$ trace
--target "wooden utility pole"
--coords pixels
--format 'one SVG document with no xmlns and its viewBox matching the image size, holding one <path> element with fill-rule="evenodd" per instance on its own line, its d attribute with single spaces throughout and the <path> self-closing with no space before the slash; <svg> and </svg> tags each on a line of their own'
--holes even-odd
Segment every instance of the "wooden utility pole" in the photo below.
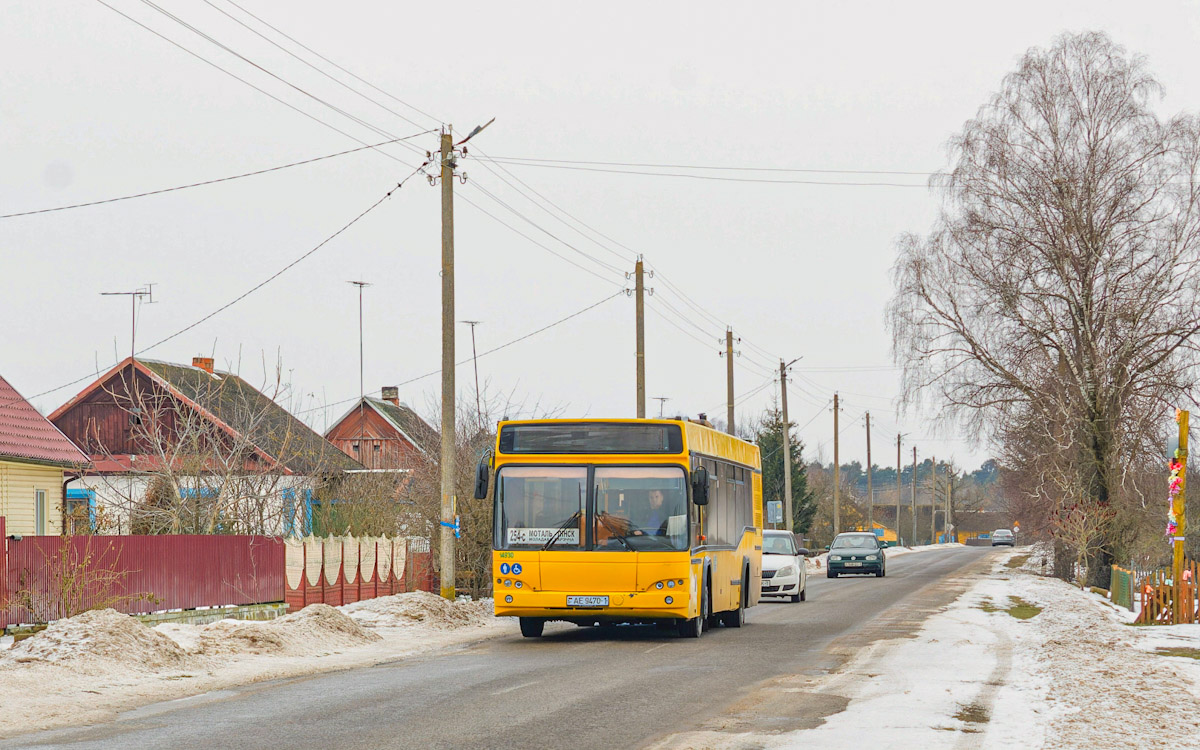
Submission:
<svg viewBox="0 0 1200 750">
<path fill-rule="evenodd" d="M 900 545 L 901 520 L 902 477 L 901 434 L 898 433 L 896 443 L 897 452 L 896 473 L 896 512 L 895 521 L 897 541 L 897 545 Z"/>
<path fill-rule="evenodd" d="M 865 416 L 866 418 L 866 438 L 867 460 L 868 496 L 868 530 L 874 533 L 873 511 L 874 503 L 871 452 L 870 425 L 870 416 L 868 411 Z"/>
<path fill-rule="evenodd" d="M 455 371 L 455 321 L 453 195 L 454 174 L 456 163 L 451 128 L 447 127 L 441 134 L 441 149 L 442 293 L 441 450 L 439 460 L 441 475 L 440 576 L 440 596 L 452 601 L 456 598 L 455 581 L 455 459 L 456 439 L 455 428 L 456 406 Z"/>
<path fill-rule="evenodd" d="M 735 435 L 735 413 L 734 402 L 735 398 L 734 393 L 733 337 L 732 328 L 728 327 L 726 337 L 727 383 L 727 432 L 731 435 Z"/>
<path fill-rule="evenodd" d="M 913 530 L 911 542 L 914 546 L 917 542 L 917 525 L 916 502 L 917 474 L 917 449 L 914 445 L 913 450 L 912 475 L 910 484 L 911 488 L 911 503 L 912 525 Z"/>
<path fill-rule="evenodd" d="M 835 536 L 840 533 L 840 470 L 838 434 L 839 430 L 839 397 L 836 392 L 833 399 L 833 431 L 834 481 L 833 523 Z"/>
<path fill-rule="evenodd" d="M 643 262 L 640 255 L 635 265 L 636 352 L 636 406 L 637 418 L 641 419 L 646 417 L 645 362 L 644 317 L 644 271 Z"/>
</svg>

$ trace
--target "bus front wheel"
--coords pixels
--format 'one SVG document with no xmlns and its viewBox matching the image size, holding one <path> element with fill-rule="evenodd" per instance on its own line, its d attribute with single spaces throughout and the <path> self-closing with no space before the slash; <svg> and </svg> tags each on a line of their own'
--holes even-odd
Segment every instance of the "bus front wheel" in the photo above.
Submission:
<svg viewBox="0 0 1200 750">
<path fill-rule="evenodd" d="M 520 617 L 519 619 L 521 634 L 527 638 L 533 638 L 540 637 L 543 633 L 545 622 L 542 618 Z"/>
<path fill-rule="evenodd" d="M 688 638 L 699 638 L 705 629 L 705 625 L 710 616 L 710 607 L 708 587 L 704 586 L 701 591 L 701 606 L 697 617 L 678 621 L 678 636 Z"/>
</svg>

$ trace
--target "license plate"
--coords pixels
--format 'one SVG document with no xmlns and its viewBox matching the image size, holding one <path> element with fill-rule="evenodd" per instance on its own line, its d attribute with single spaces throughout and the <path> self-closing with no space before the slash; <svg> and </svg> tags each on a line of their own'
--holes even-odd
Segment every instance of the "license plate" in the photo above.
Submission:
<svg viewBox="0 0 1200 750">
<path fill-rule="evenodd" d="M 861 567 L 863 563 L 859 562 L 848 562 L 844 564 L 847 567 Z"/>
<path fill-rule="evenodd" d="M 567 598 L 567 605 L 577 607 L 607 607 L 609 604 L 609 596 L 592 596 L 570 595 Z"/>
</svg>

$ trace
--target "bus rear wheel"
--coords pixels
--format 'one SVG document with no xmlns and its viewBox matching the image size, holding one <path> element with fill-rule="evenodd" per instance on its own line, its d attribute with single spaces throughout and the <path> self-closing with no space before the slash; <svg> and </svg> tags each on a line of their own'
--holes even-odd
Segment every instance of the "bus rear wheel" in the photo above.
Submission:
<svg viewBox="0 0 1200 750">
<path fill-rule="evenodd" d="M 720 619 L 724 626 L 730 628 L 741 628 L 745 622 L 745 608 L 746 594 L 748 583 L 748 576 L 744 573 L 740 587 L 739 602 L 738 607 L 734 610 L 721 613 Z"/>
<path fill-rule="evenodd" d="M 529 617 L 520 617 L 519 619 L 521 634 L 527 638 L 534 638 L 542 636 L 545 623 L 544 619 Z"/>
</svg>

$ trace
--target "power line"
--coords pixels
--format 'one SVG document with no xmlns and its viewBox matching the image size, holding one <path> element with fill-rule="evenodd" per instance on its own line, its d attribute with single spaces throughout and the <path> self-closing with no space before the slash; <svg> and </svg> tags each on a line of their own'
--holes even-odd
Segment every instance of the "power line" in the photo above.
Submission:
<svg viewBox="0 0 1200 750">
<path fill-rule="evenodd" d="M 206 58 L 109 4 L 103 0 L 97 0 L 100 4 L 154 35 L 210 66 L 233 78 L 286 107 L 358 143 L 366 146 L 367 142 L 284 100 Z M 412 165 L 385 151 L 376 148 L 375 151 L 408 167 Z"/>
<path fill-rule="evenodd" d="M 230 301 L 196 321 L 141 349 L 135 354 L 143 354 L 193 329 L 261 289 L 307 258 L 314 254 L 334 239 L 346 231 L 385 201 L 423 168 L 424 164 L 415 169 L 374 203 L 315 246 L 296 258 L 276 272 Z M 92 378 L 90 374 L 36 394 L 28 398 L 33 399 L 47 395 Z M 15 399 L 0 404 L 0 409 L 15 403 Z"/>
<path fill-rule="evenodd" d="M 602 173 L 620 174 L 638 176 L 664 177 L 712 181 L 767 184 L 787 184 L 821 186 L 892 187 L 929 189 L 929 185 L 923 184 L 880 182 L 865 182 L 775 179 L 744 177 L 737 177 L 669 172 L 659 172 L 625 169 L 614 169 L 595 167 L 526 162 L 506 162 L 512 166 L 520 166 Z"/>
<path fill-rule="evenodd" d="M 0 215 L 0 219 L 4 219 L 88 207 L 155 195 L 225 182 L 264 174 L 346 155 L 369 149 L 376 149 L 382 146 L 427 134 L 435 131 L 428 130 L 413 135 L 325 155 L 283 165 L 220 178 L 134 194 L 69 205 L 27 211 Z"/>
<path fill-rule="evenodd" d="M 841 174 L 866 175 L 877 174 L 915 176 L 935 176 L 936 172 L 901 171 L 891 170 L 857 170 L 813 168 L 759 167 L 703 165 L 648 163 L 636 162 L 591 161 L 579 160 L 549 159 L 526 157 L 495 156 L 490 158 L 494 161 L 508 163 L 537 163 L 600 166 L 636 167 L 645 168 L 726 171 L 775 172 L 788 173 Z"/>
<path fill-rule="evenodd" d="M 531 332 L 456 363 L 456 367 L 468 364 L 474 360 L 502 350 L 553 328 L 585 313 L 623 294 L 625 290 L 621 290 L 579 310 Z M 395 384 L 397 388 L 437 375 L 441 372 L 440 368 Z M 354 401 L 356 397 L 351 398 L 296 412 L 297 415 L 313 412 L 332 406 L 336 406 Z M 372 394 L 378 392 L 373 390 Z"/>
</svg>

